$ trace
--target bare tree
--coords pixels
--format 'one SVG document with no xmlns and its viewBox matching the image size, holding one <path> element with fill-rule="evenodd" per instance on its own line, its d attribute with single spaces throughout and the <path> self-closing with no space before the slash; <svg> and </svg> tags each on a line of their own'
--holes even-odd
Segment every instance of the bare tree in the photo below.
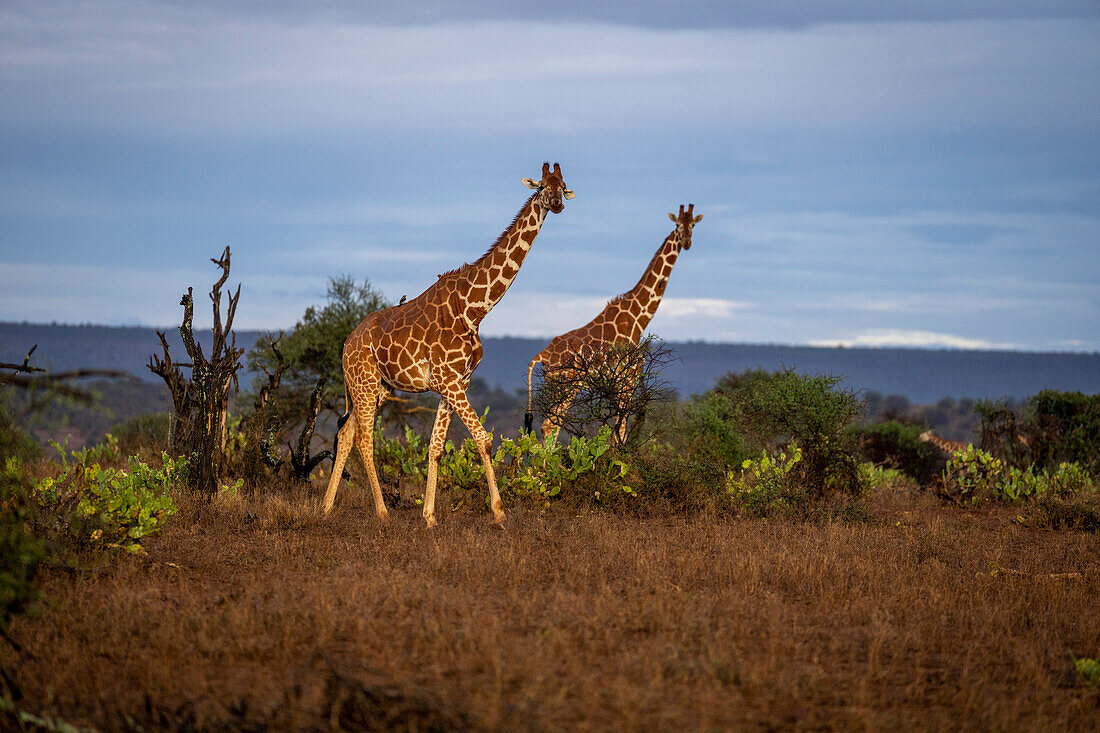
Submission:
<svg viewBox="0 0 1100 733">
<path fill-rule="evenodd" d="M 164 379 L 172 396 L 174 407 L 170 445 L 173 454 L 187 457 L 189 461 L 188 481 L 190 488 L 210 497 L 216 492 L 221 476 L 225 442 L 229 391 L 234 384 L 244 350 L 236 347 L 232 326 L 240 293 L 240 286 L 229 296 L 224 325 L 221 313 L 221 289 L 229 277 L 230 265 L 230 249 L 227 245 L 220 259 L 211 259 L 223 272 L 210 291 L 213 313 L 212 344 L 209 358 L 204 354 L 201 344 L 196 342 L 192 325 L 194 304 L 191 287 L 179 302 L 184 308 L 184 316 L 179 331 L 191 363 L 173 362 L 164 332 L 157 332 L 163 348 L 163 358 L 152 354 L 147 368 Z M 184 376 L 182 368 L 191 368 L 190 379 Z"/>
<path fill-rule="evenodd" d="M 24 415 L 33 413 L 55 397 L 67 398 L 83 405 L 93 405 L 96 401 L 95 394 L 69 383 L 73 381 L 94 377 L 103 377 L 115 379 L 135 379 L 131 374 L 116 370 L 80 368 L 63 372 L 49 373 L 44 369 L 30 364 L 30 359 L 37 348 L 36 343 L 27 353 L 21 364 L 0 362 L 0 370 L 11 370 L 11 374 L 0 374 L 0 384 L 23 389 L 33 394 L 23 411 Z M 39 393 L 42 397 L 34 398 L 33 393 Z"/>
<path fill-rule="evenodd" d="M 653 336 L 648 336 L 636 345 L 624 342 L 602 349 L 577 352 L 571 361 L 543 370 L 536 382 L 532 403 L 534 409 L 544 415 L 548 423 L 576 434 L 588 433 L 602 425 L 609 426 L 620 444 L 628 444 L 637 438 L 649 407 L 655 402 L 669 399 L 673 392 L 661 376 L 662 369 L 674 359 L 671 350 Z"/>
</svg>

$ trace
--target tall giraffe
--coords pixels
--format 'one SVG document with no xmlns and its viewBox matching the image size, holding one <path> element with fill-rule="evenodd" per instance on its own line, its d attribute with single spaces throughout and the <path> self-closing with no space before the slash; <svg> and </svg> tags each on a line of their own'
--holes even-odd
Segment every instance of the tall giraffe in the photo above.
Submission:
<svg viewBox="0 0 1100 733">
<path fill-rule="evenodd" d="M 636 285 L 630 290 L 612 299 L 594 319 L 585 325 L 556 337 L 530 361 L 527 378 L 528 404 L 525 416 L 525 429 L 530 430 L 533 422 L 532 403 L 532 374 L 536 365 L 542 363 L 544 369 L 569 370 L 569 363 L 575 359 L 575 354 L 595 354 L 617 343 L 637 344 L 661 302 L 670 275 L 681 249 L 690 249 L 693 227 L 704 215 L 693 216 L 693 203 L 686 210 L 680 205 L 678 214 L 667 214 L 676 226 L 662 243 Z M 542 424 L 543 438 L 558 431 L 558 426 L 548 417 Z M 625 439 L 625 424 L 620 429 L 620 439 Z M 563 412 L 568 409 L 568 403 L 561 408 Z"/>
<path fill-rule="evenodd" d="M 515 277 L 542 226 L 547 211 L 561 213 L 564 199 L 573 199 L 574 192 L 566 188 L 558 164 L 544 163 L 541 180 L 523 179 L 524 184 L 535 191 L 500 237 L 480 259 L 444 274 L 417 298 L 368 315 L 346 340 L 342 358 L 347 410 L 339 428 L 333 469 L 324 500 L 325 515 L 331 511 L 345 462 L 354 442 L 366 467 L 378 517 L 384 521 L 388 516 L 375 469 L 373 454 L 373 431 L 377 407 L 396 389 L 411 392 L 434 391 L 441 394 L 428 451 L 428 470 L 422 516 L 430 527 L 437 525 L 434 511 L 437 471 L 452 413 L 456 412 L 475 440 L 485 469 L 495 522 L 503 522 L 504 514 L 490 458 L 491 439 L 466 397 L 466 390 L 483 353 L 478 331 L 480 322 L 501 299 Z"/>
<path fill-rule="evenodd" d="M 919 441 L 930 443 L 945 453 L 950 455 L 967 449 L 972 444 L 945 439 L 935 435 L 931 430 L 927 430 L 919 435 Z"/>
</svg>

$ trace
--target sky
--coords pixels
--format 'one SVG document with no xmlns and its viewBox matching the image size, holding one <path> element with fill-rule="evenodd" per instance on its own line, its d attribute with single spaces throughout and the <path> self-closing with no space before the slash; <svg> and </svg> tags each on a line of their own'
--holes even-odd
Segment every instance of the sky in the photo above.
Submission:
<svg viewBox="0 0 1100 733">
<path fill-rule="evenodd" d="M 667 213 L 691 202 L 705 217 L 679 260 L 649 332 L 677 341 L 1096 352 L 1100 349 L 1100 0 L 950 0 L 927 2 L 747 0 L 743 2 L 497 2 L 410 0 L 402 3 L 94 0 L 5 0 L 0 5 L 0 321 L 178 326 L 181 292 L 206 293 L 219 273 L 209 259 L 232 247 L 231 284 L 242 283 L 237 328 L 289 330 L 309 306 L 323 304 L 329 277 L 365 278 L 392 300 L 420 293 L 441 274 L 483 254 L 530 195 L 520 179 L 538 176 L 543 161 L 557 162 L 576 197 L 548 219 L 511 289 L 481 325 L 481 334 L 550 337 L 590 321 L 609 298 L 632 287 L 671 228 Z M 196 296 L 196 327 L 210 324 L 209 303 Z"/>
</svg>

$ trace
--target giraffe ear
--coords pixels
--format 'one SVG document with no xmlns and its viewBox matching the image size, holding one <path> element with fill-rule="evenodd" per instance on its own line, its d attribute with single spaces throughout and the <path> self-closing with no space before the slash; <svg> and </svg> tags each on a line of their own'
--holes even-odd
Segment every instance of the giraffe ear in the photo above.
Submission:
<svg viewBox="0 0 1100 733">
<path fill-rule="evenodd" d="M 575 196 L 575 191 L 568 189 L 563 190 L 563 197 L 568 200 L 569 199 L 573 199 Z"/>
<path fill-rule="evenodd" d="M 671 221 L 672 221 L 677 224 L 678 220 L 676 216 L 676 215 L 669 211 L 668 215 Z"/>
<path fill-rule="evenodd" d="M 703 215 L 701 214 L 693 218 L 693 223 L 697 223 L 703 219 Z"/>
<path fill-rule="evenodd" d="M 531 189 L 536 189 L 536 190 L 540 187 L 540 183 L 535 181 L 530 178 L 523 178 L 522 183 L 526 186 Z"/>
</svg>

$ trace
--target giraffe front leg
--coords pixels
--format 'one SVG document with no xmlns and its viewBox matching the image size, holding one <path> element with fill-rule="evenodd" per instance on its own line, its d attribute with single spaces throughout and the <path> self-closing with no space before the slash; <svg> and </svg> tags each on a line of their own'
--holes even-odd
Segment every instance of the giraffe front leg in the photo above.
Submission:
<svg viewBox="0 0 1100 733">
<path fill-rule="evenodd" d="M 492 438 L 482 425 L 476 413 L 468 401 L 465 392 L 456 388 L 447 392 L 445 397 L 471 434 L 477 446 L 485 470 L 490 496 L 490 505 L 494 515 L 494 522 L 499 525 L 503 523 L 505 516 L 495 477 L 491 456 Z"/>
<path fill-rule="evenodd" d="M 436 420 L 434 424 L 428 451 L 428 468 L 423 510 L 423 516 L 429 528 L 436 526 L 437 522 L 434 512 L 437 479 L 439 459 L 443 452 L 445 440 L 452 414 L 452 409 L 445 397 L 441 397 L 437 410 Z"/>
</svg>

